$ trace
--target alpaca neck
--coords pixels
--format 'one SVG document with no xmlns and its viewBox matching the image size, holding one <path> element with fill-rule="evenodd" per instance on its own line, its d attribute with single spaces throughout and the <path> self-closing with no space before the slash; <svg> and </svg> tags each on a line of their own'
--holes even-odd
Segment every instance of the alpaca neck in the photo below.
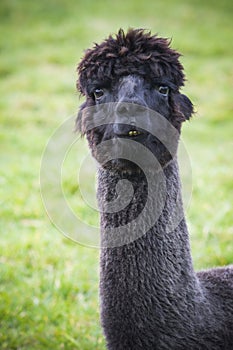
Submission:
<svg viewBox="0 0 233 350">
<path fill-rule="evenodd" d="M 102 274 L 103 280 L 111 273 L 115 270 L 115 277 L 109 280 L 108 278 L 108 283 L 113 284 L 110 288 L 114 288 L 114 284 L 119 283 L 117 279 L 128 279 L 125 282 L 125 288 L 138 287 L 139 280 L 144 282 L 147 286 L 148 290 L 156 284 L 156 291 L 162 296 L 164 292 L 169 293 L 180 293 L 180 287 L 185 298 L 188 295 L 189 299 L 195 301 L 196 296 L 200 292 L 197 278 L 194 272 L 191 258 L 188 232 L 184 216 L 181 197 L 181 191 L 178 168 L 176 160 L 173 160 L 164 170 L 166 186 L 166 195 L 162 194 L 156 188 L 155 193 L 164 201 L 162 210 L 155 222 L 151 219 L 151 213 L 158 211 L 149 205 L 150 213 L 143 213 L 141 224 L 142 226 L 139 236 L 134 237 L 131 232 L 123 229 L 125 224 L 127 226 L 131 220 L 135 220 L 142 212 L 146 202 L 148 190 L 146 180 L 140 175 L 129 175 L 128 180 L 133 184 L 134 194 L 132 201 L 127 207 L 118 212 L 102 213 L 101 218 L 101 237 L 103 245 L 109 246 L 102 249 L 101 258 Z M 99 185 L 98 196 L 101 207 L 107 202 L 113 200 L 116 196 L 116 184 L 122 179 L 121 175 L 111 173 L 101 170 L 99 176 Z M 148 232 L 143 232 L 143 222 L 148 220 L 153 223 Z M 122 230 L 124 237 L 119 240 L 114 240 L 111 234 L 121 233 Z M 124 241 L 125 234 L 130 238 L 128 244 L 118 244 Z M 139 228 L 135 226 L 136 231 Z M 131 230 L 133 226 L 129 226 Z M 187 288 L 188 293 L 184 289 Z M 128 280 L 132 277 L 131 281 Z"/>
</svg>

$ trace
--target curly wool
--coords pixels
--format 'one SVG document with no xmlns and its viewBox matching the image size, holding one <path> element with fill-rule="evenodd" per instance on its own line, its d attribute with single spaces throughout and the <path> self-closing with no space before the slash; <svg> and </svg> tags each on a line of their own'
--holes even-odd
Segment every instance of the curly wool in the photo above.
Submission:
<svg viewBox="0 0 233 350">
<path fill-rule="evenodd" d="M 156 82 L 160 77 L 165 76 L 174 85 L 171 87 L 175 90 L 184 85 L 184 78 L 183 67 L 179 60 L 180 54 L 175 50 L 170 48 L 170 40 L 152 35 L 144 30 L 140 29 L 136 30 L 130 30 L 125 34 L 121 28 L 115 37 L 111 36 L 100 44 L 96 44 L 92 49 L 87 50 L 83 58 L 78 67 L 79 79 L 77 83 L 77 87 L 83 95 L 87 93 L 87 86 L 96 80 L 105 84 L 111 84 L 117 77 L 132 74 L 138 74 L 145 78 Z"/>
</svg>

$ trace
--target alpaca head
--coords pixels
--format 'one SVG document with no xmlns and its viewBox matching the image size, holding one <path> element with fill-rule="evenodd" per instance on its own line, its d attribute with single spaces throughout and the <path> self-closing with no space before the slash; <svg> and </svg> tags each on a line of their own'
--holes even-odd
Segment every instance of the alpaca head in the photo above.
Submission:
<svg viewBox="0 0 233 350">
<path fill-rule="evenodd" d="M 85 97 L 85 102 L 81 107 L 76 121 L 78 130 L 86 136 L 93 154 L 99 161 L 97 147 L 105 141 L 112 141 L 105 149 L 115 147 L 115 160 L 113 155 L 106 161 L 101 161 L 104 167 L 127 171 L 137 166 L 130 161 L 130 157 L 124 160 L 119 149 L 127 144 L 132 153 L 138 152 L 133 146 L 141 144 L 151 151 L 163 168 L 175 155 L 182 122 L 190 118 L 193 111 L 192 103 L 186 96 L 180 93 L 180 89 L 184 84 L 184 78 L 183 67 L 179 61 L 180 54 L 170 48 L 169 40 L 158 37 L 142 30 L 136 30 L 130 29 L 126 34 L 121 29 L 115 37 L 111 36 L 100 44 L 96 44 L 92 49 L 87 50 L 78 67 L 79 78 L 77 84 L 77 88 Z M 126 143 L 127 140 L 135 142 Z M 166 144 L 170 143 L 170 149 Z"/>
</svg>

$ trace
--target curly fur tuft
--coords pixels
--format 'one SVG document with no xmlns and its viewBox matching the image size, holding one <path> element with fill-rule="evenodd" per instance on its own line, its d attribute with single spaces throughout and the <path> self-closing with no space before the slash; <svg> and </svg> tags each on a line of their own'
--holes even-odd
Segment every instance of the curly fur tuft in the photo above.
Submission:
<svg viewBox="0 0 233 350">
<path fill-rule="evenodd" d="M 180 54 L 174 50 L 170 48 L 170 40 L 153 35 L 149 32 L 142 29 L 130 29 L 126 34 L 121 28 L 116 36 L 110 36 L 100 44 L 95 44 L 94 48 L 87 50 L 83 58 L 78 67 L 79 79 L 77 83 L 78 88 L 82 94 L 86 94 L 86 88 L 93 80 L 104 81 L 104 83 L 112 83 L 113 79 L 126 75 L 133 74 L 138 74 L 146 79 L 155 80 L 162 76 L 166 76 L 173 84 L 175 90 L 184 85 L 184 78 L 183 67 L 179 60 Z"/>
</svg>

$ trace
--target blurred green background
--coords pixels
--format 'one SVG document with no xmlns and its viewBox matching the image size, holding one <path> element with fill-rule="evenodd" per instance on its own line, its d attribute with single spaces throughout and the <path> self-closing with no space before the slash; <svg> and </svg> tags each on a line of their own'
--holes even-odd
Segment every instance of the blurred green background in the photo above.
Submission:
<svg viewBox="0 0 233 350">
<path fill-rule="evenodd" d="M 23 350 L 40 349 L 78 349 L 83 350 L 106 349 L 98 320 L 98 250 L 83 247 L 62 236 L 50 223 L 45 213 L 40 196 L 39 175 L 41 156 L 48 139 L 57 126 L 69 116 L 75 114 L 81 101 L 75 89 L 76 65 L 86 48 L 121 28 L 137 27 L 150 29 L 153 33 L 172 38 L 174 47 L 183 53 L 182 61 L 186 69 L 187 81 L 184 91 L 192 100 L 196 109 L 196 116 L 183 127 L 183 139 L 192 164 L 192 201 L 187 211 L 194 263 L 197 269 L 233 263 L 233 251 L 232 247 L 233 227 L 232 203 L 233 199 L 233 176 L 232 172 L 233 144 L 232 87 L 233 31 L 232 22 L 233 6 L 231 0 L 177 0 L 157 1 L 121 0 L 117 1 L 43 0 L 38 1 L 16 0 L 1 0 L 0 7 L 0 148 L 0 194 L 1 212 L 0 229 L 1 233 L 0 262 L 0 349 L 19 349 Z M 66 186 L 68 200 L 74 203 L 80 194 L 75 180 L 68 179 Z M 79 206 L 84 218 L 92 220 L 92 215 L 87 206 Z M 84 143 L 79 152 L 86 150 Z"/>
</svg>

